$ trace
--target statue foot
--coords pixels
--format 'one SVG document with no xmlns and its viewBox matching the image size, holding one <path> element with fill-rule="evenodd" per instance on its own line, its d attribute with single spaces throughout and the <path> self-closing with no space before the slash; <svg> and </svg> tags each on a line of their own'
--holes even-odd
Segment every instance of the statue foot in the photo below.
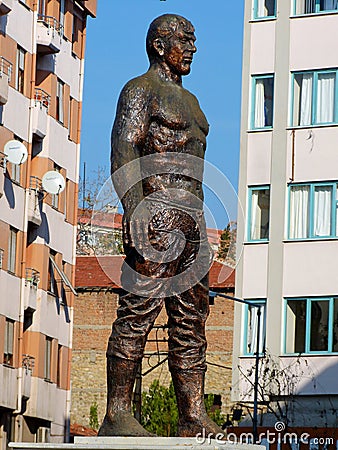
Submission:
<svg viewBox="0 0 338 450">
<path fill-rule="evenodd" d="M 124 411 L 120 411 L 111 415 L 106 414 L 97 436 L 126 436 L 133 437 L 137 436 L 142 437 L 154 437 L 155 435 L 149 432 L 141 426 L 139 422 L 128 412 Z"/>
<path fill-rule="evenodd" d="M 177 436 L 182 437 L 196 437 L 197 435 L 201 435 L 213 438 L 222 439 L 226 439 L 226 432 L 219 427 L 216 423 L 211 420 L 207 414 L 203 414 L 203 415 L 194 419 L 184 420 L 179 421 L 178 425 L 178 429 Z"/>
</svg>

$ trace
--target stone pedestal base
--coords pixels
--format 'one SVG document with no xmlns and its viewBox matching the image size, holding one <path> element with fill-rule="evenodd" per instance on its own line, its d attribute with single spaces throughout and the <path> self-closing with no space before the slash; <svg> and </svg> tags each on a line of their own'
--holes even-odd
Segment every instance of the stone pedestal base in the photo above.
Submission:
<svg viewBox="0 0 338 450">
<path fill-rule="evenodd" d="M 18 450 L 116 450 L 168 450 L 172 449 L 199 450 L 265 450 L 265 447 L 259 445 L 235 444 L 213 440 L 207 440 L 203 443 L 201 438 L 173 438 L 156 437 L 152 438 L 146 437 L 76 437 L 74 444 L 59 444 L 27 443 L 10 443 L 9 447 Z"/>
</svg>

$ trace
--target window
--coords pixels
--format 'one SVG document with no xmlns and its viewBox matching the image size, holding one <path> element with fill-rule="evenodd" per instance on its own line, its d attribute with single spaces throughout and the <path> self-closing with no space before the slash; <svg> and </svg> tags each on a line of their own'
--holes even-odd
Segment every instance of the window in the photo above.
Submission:
<svg viewBox="0 0 338 450">
<path fill-rule="evenodd" d="M 9 243 L 8 252 L 8 271 L 14 273 L 15 273 L 16 269 L 16 256 L 17 240 L 17 236 L 18 230 L 12 227 L 10 227 Z"/>
<path fill-rule="evenodd" d="M 268 240 L 269 236 L 269 221 L 270 199 L 270 188 L 267 186 L 261 186 L 259 187 L 253 187 L 249 189 L 249 224 L 248 237 L 250 241 L 255 241 Z"/>
<path fill-rule="evenodd" d="M 268 75 L 264 76 L 257 76 L 253 77 L 253 110 L 251 128 L 254 129 L 271 128 L 273 125 L 273 105 L 274 83 L 274 79 L 273 75 Z"/>
<path fill-rule="evenodd" d="M 58 344 L 57 364 L 57 386 L 60 387 L 61 385 L 62 367 L 62 357 L 63 349 L 62 345 Z"/>
<path fill-rule="evenodd" d="M 338 0 L 295 0 L 295 15 L 302 14 L 310 14 L 323 12 L 328 11 L 336 11 L 338 8 Z"/>
<path fill-rule="evenodd" d="M 46 12 L 47 0 L 38 0 L 38 13 L 39 17 L 47 15 L 46 14 Z"/>
<path fill-rule="evenodd" d="M 52 348 L 52 338 L 46 336 L 45 341 L 45 351 L 44 370 L 44 379 L 48 381 L 52 380 L 51 379 L 51 368 Z"/>
<path fill-rule="evenodd" d="M 286 325 L 285 348 L 286 353 L 334 352 L 338 352 L 338 298 L 303 298 L 299 299 L 286 299 Z"/>
<path fill-rule="evenodd" d="M 51 194 L 51 198 L 52 206 L 57 209 L 58 209 L 59 203 L 59 194 Z M 55 171 L 60 173 L 61 169 L 61 167 L 54 163 L 54 171 Z"/>
<path fill-rule="evenodd" d="M 276 0 L 254 0 L 254 17 L 255 19 L 259 19 L 267 17 L 274 17 L 276 14 Z"/>
<path fill-rule="evenodd" d="M 338 182 L 332 183 L 322 183 L 300 184 L 290 186 L 289 213 L 289 239 L 295 239 L 318 238 L 338 237 L 337 221 L 338 191 Z"/>
<path fill-rule="evenodd" d="M 5 327 L 4 348 L 4 355 L 3 362 L 4 364 L 13 365 L 14 342 L 14 321 L 6 318 Z"/>
<path fill-rule="evenodd" d="M 258 318 L 258 307 L 253 306 L 245 305 L 245 318 L 244 339 L 244 354 L 251 355 L 256 354 L 257 344 Z M 260 305 L 261 317 L 260 321 L 259 352 L 263 353 L 265 347 L 266 313 L 266 300 L 251 300 L 249 301 L 256 305 Z"/>
<path fill-rule="evenodd" d="M 65 0 L 60 0 L 60 9 L 59 20 L 60 24 L 63 28 L 64 25 L 65 13 Z"/>
<path fill-rule="evenodd" d="M 61 80 L 57 79 L 57 85 L 56 104 L 56 118 L 59 122 L 63 123 L 64 119 L 63 100 L 64 96 L 64 84 Z"/>
<path fill-rule="evenodd" d="M 293 73 L 293 101 L 292 126 L 304 126 L 322 124 L 337 123 L 337 111 L 335 107 L 337 100 L 336 84 L 337 70 L 333 70 L 319 71 L 311 72 Z"/>
<path fill-rule="evenodd" d="M 49 259 L 48 281 L 48 284 L 47 289 L 49 293 L 55 296 L 58 296 L 57 281 L 56 283 L 54 268 L 52 263 Z M 50 251 L 50 258 L 52 258 L 55 262 L 56 252 L 52 250 L 51 250 Z"/>
<path fill-rule="evenodd" d="M 15 86 L 18 91 L 23 94 L 24 92 L 24 80 L 25 60 L 25 50 L 18 46 L 17 48 L 16 69 L 16 81 Z"/>
</svg>

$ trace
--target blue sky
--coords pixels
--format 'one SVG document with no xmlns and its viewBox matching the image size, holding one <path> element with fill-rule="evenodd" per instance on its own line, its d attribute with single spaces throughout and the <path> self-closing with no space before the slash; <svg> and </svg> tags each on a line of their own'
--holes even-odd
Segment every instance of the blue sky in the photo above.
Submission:
<svg viewBox="0 0 338 450">
<path fill-rule="evenodd" d="M 242 42 L 243 24 L 243 0 L 165 0 L 98 0 L 97 19 L 88 18 L 86 54 L 81 151 L 81 175 L 84 160 L 87 167 L 87 176 L 91 177 L 99 165 L 109 167 L 110 143 L 110 135 L 119 94 L 124 84 L 130 79 L 148 70 L 148 61 L 145 50 L 145 36 L 150 22 L 156 17 L 165 13 L 174 13 L 182 15 L 190 20 L 196 28 L 197 49 L 192 66 L 191 74 L 183 79 L 184 87 L 194 93 L 197 97 L 210 125 L 207 148 L 206 159 L 217 167 L 229 180 L 237 191 L 239 150 Z M 220 205 L 220 201 L 206 189 L 206 202 L 216 221 L 217 228 L 224 228 L 229 220 Z"/>
</svg>

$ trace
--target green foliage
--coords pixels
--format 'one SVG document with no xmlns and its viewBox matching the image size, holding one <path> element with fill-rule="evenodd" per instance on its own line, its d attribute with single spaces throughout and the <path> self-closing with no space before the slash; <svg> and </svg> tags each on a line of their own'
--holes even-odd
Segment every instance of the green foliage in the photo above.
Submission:
<svg viewBox="0 0 338 450">
<path fill-rule="evenodd" d="M 230 222 L 227 226 L 223 231 L 220 237 L 220 242 L 217 255 L 217 258 L 223 261 L 230 266 L 235 268 L 236 262 L 236 246 L 237 226 L 237 222 Z"/>
<path fill-rule="evenodd" d="M 170 384 L 169 389 L 159 384 L 159 380 L 154 380 L 149 389 L 149 392 L 142 392 L 141 425 L 150 432 L 160 436 L 168 437 L 169 436 L 175 436 L 177 432 L 178 416 L 178 412 L 176 398 L 172 381 Z M 214 394 L 209 394 L 205 400 L 205 404 L 207 413 L 212 420 L 220 426 L 225 422 L 225 418 L 220 409 L 213 407 L 214 403 Z"/>
<path fill-rule="evenodd" d="M 217 425 L 221 426 L 223 425 L 225 421 L 225 417 L 220 408 L 214 408 L 214 394 L 208 394 L 207 398 L 205 398 L 205 403 L 206 411 L 208 415 Z"/>
<path fill-rule="evenodd" d="M 98 406 L 97 402 L 94 402 L 90 407 L 89 423 L 89 427 L 95 430 L 96 430 L 99 428 L 98 415 Z"/>
<path fill-rule="evenodd" d="M 159 380 L 154 380 L 149 389 L 149 392 L 142 392 L 142 408 L 141 417 L 142 415 L 141 424 L 149 431 L 157 435 L 166 437 L 171 436 L 175 436 L 177 431 L 178 413 L 176 398 L 172 381 L 168 389 L 164 386 L 160 385 Z"/>
</svg>

